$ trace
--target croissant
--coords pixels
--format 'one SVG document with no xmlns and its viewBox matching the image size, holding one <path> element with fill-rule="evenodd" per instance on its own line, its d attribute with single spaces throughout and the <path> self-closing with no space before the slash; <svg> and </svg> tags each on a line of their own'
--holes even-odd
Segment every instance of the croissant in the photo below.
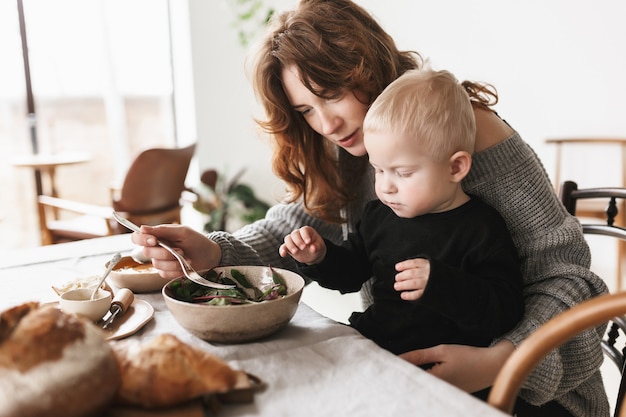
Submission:
<svg viewBox="0 0 626 417">
<path fill-rule="evenodd" d="M 221 393 L 229 391 L 235 386 L 237 379 L 237 372 L 229 367 L 224 361 L 209 353 L 184 343 L 170 333 L 157 336 L 148 342 L 131 339 L 111 342 L 121 370 L 122 382 L 117 401 L 121 405 L 132 405 L 150 408 L 174 406 L 199 397 L 207 393 Z"/>
</svg>

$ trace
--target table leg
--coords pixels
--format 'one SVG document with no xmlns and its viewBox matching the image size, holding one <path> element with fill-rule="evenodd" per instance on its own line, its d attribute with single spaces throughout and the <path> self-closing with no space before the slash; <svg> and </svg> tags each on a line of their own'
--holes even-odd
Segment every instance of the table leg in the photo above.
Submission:
<svg viewBox="0 0 626 417">
<path fill-rule="evenodd" d="M 45 169 L 46 174 L 48 178 L 50 193 L 49 195 L 53 197 L 58 198 L 58 194 L 55 180 L 56 170 L 54 166 L 50 166 Z M 59 219 L 59 209 L 54 206 L 53 211 L 54 219 L 57 220 Z"/>
</svg>

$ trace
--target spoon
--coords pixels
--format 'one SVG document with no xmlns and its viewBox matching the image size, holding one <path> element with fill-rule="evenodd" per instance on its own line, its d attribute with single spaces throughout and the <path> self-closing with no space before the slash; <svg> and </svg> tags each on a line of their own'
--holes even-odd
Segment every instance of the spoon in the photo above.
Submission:
<svg viewBox="0 0 626 417">
<path fill-rule="evenodd" d="M 95 295 L 106 278 L 115 266 L 120 260 L 121 259 L 121 255 L 118 251 L 109 262 L 108 265 L 107 269 L 100 279 L 97 285 L 94 289 L 92 293 L 91 292 L 90 300 L 94 300 Z"/>
<path fill-rule="evenodd" d="M 137 246 L 132 250 L 130 255 L 132 259 L 136 262 L 140 264 L 143 264 L 150 263 L 152 259 L 143 255 L 143 246 Z"/>
</svg>

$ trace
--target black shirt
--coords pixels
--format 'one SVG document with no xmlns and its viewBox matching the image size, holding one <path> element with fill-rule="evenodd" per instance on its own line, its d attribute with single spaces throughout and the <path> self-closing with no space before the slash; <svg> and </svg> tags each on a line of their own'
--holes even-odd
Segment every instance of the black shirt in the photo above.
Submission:
<svg viewBox="0 0 626 417">
<path fill-rule="evenodd" d="M 300 264 L 301 272 L 328 288 L 349 292 L 358 291 L 363 283 L 373 276 L 373 303 L 364 313 L 354 312 L 350 318 L 350 325 L 385 349 L 397 354 L 411 350 L 442 344 L 461 344 L 477 346 L 488 346 L 494 338 L 511 329 L 522 317 L 524 306 L 522 295 L 522 280 L 518 255 L 503 219 L 496 210 L 473 196 L 466 204 L 447 212 L 428 214 L 408 219 L 399 217 L 388 207 L 377 200 L 368 203 L 356 230 L 341 247 L 326 240 L 327 254 L 323 262 L 309 266 Z M 421 298 L 415 301 L 404 301 L 393 287 L 396 273 L 394 265 L 401 261 L 417 257 L 428 258 L 431 264 L 429 280 Z"/>
</svg>

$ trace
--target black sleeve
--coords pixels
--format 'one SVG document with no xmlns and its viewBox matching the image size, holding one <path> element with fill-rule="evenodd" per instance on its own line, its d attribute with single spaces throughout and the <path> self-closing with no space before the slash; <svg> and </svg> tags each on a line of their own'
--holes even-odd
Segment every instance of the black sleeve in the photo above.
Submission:
<svg viewBox="0 0 626 417">
<path fill-rule="evenodd" d="M 354 233 L 349 236 L 348 241 L 344 242 L 344 246 L 338 246 L 327 240 L 325 240 L 327 252 L 323 262 L 313 265 L 298 264 L 298 268 L 301 273 L 316 281 L 322 286 L 326 288 L 338 290 L 343 293 L 354 292 L 359 291 L 363 283 L 367 281 L 372 275 L 371 268 L 367 254 L 358 233 Z"/>
</svg>

